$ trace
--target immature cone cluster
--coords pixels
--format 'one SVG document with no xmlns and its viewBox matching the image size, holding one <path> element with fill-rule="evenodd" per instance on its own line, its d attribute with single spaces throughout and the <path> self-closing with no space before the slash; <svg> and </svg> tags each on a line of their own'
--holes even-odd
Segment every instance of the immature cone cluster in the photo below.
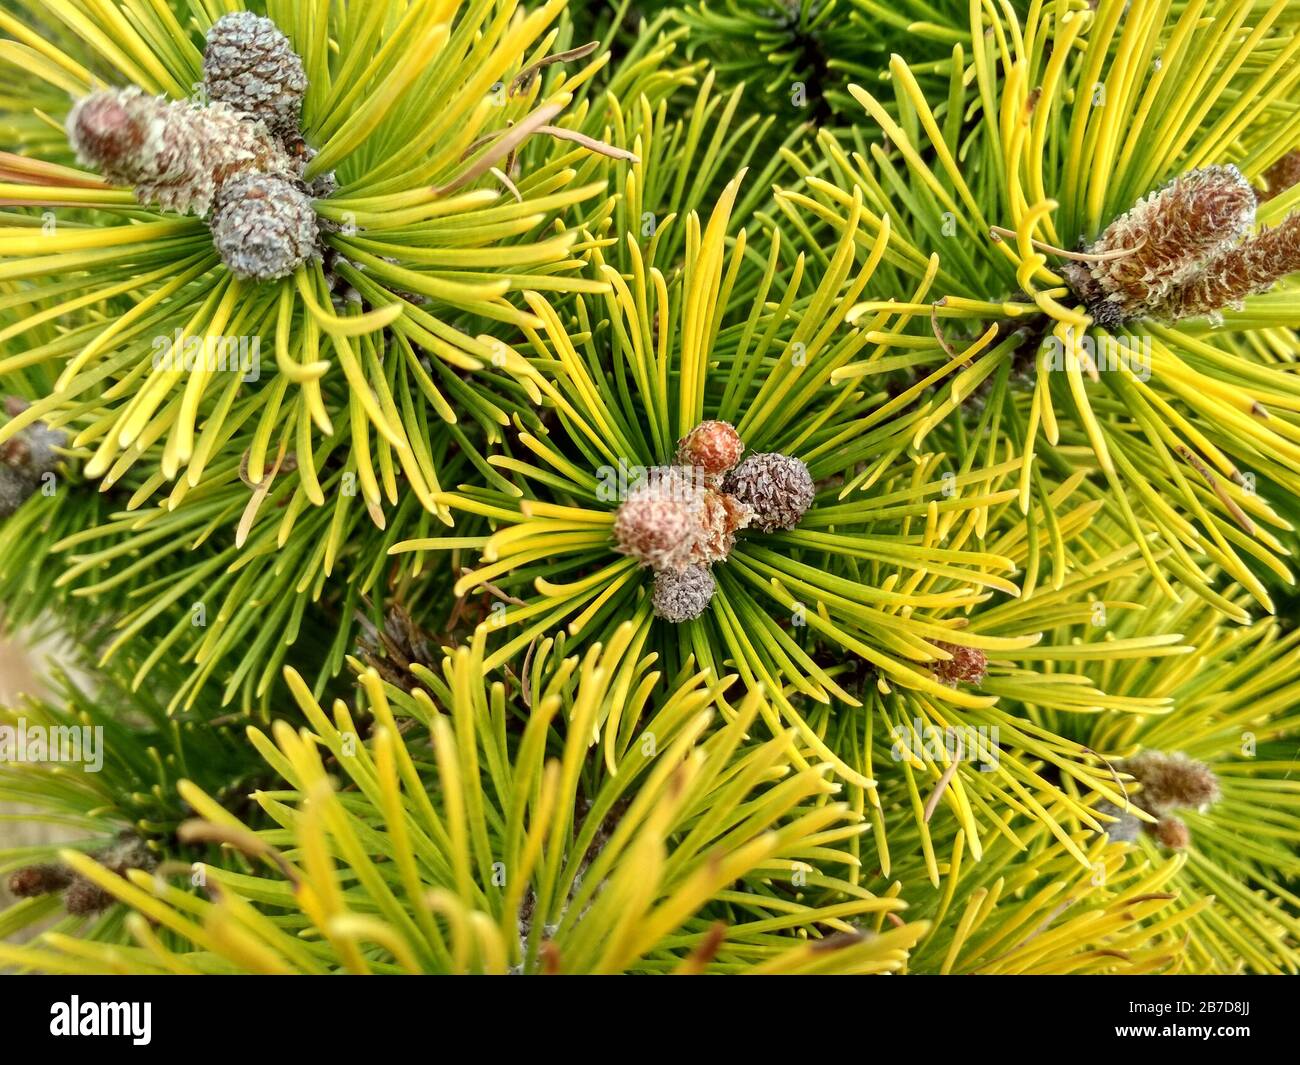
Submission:
<svg viewBox="0 0 1300 1065">
<path fill-rule="evenodd" d="M 205 89 L 210 99 L 221 101 L 256 120 L 261 120 L 272 134 L 289 143 L 301 139 L 300 129 L 302 106 L 308 83 L 303 64 L 288 39 L 271 20 L 246 11 L 224 15 L 212 27 L 207 35 L 203 64 Z"/>
<path fill-rule="evenodd" d="M 645 480 L 632 490 L 616 514 L 613 533 L 617 551 L 635 558 L 655 572 L 652 605 L 657 616 L 677 624 L 700 616 L 717 588 L 709 567 L 728 558 L 738 532 L 754 524 L 765 531 L 794 528 L 811 504 L 815 492 L 811 476 L 802 461 L 775 453 L 752 455 L 737 466 L 745 447 L 732 424 L 710 419 L 699 424 L 678 442 L 675 465 L 653 468 Z"/>
<path fill-rule="evenodd" d="M 205 89 L 211 102 L 205 105 L 150 97 L 136 87 L 97 92 L 75 104 L 67 123 L 68 137 L 82 164 L 94 165 L 113 182 L 132 186 L 140 202 L 209 219 L 216 248 L 234 276 L 263 282 L 287 276 L 317 252 L 321 234 L 311 200 L 334 190 L 333 175 L 324 175 L 308 185 L 301 178 L 310 154 L 300 131 L 302 102 L 308 84 L 302 62 L 272 21 L 244 11 L 219 18 L 208 34 L 204 58 Z"/>
<path fill-rule="evenodd" d="M 35 422 L 0 445 L 0 519 L 8 517 L 40 488 L 42 479 L 55 471 L 59 460 L 58 450 L 66 445 L 66 434 L 58 430 L 51 430 L 44 422 Z M 11 417 L 21 413 L 28 405 L 23 401 L 12 397 L 6 400 L 5 406 Z"/>
<path fill-rule="evenodd" d="M 929 666 L 935 677 L 942 683 L 955 687 L 960 681 L 976 686 L 980 685 L 987 673 L 987 657 L 984 652 L 976 648 L 962 646 L 936 640 L 934 646 L 950 654 L 951 659 L 931 662 Z"/>
<path fill-rule="evenodd" d="M 68 914 L 81 917 L 93 916 L 108 908 L 114 901 L 113 897 L 96 884 L 64 866 L 56 864 L 40 864 L 20 869 L 10 875 L 7 886 L 10 893 L 19 898 L 30 898 L 64 892 L 64 905 Z M 110 871 L 120 876 L 133 869 L 153 870 L 158 862 L 142 840 L 132 835 L 124 835 L 113 845 L 95 856 L 96 860 Z"/>
<path fill-rule="evenodd" d="M 1158 819 L 1155 824 L 1145 826 L 1159 843 L 1172 849 L 1184 849 L 1190 844 L 1190 833 L 1185 823 L 1172 813 L 1178 809 L 1200 809 L 1217 802 L 1221 794 L 1217 777 L 1208 766 L 1178 753 L 1170 755 L 1152 749 L 1118 764 L 1117 768 L 1129 774 L 1143 786 L 1134 800 L 1135 804 Z"/>
<path fill-rule="evenodd" d="M 1169 321 L 1214 314 L 1268 288 L 1281 277 L 1300 268 L 1300 216 L 1290 216 L 1278 228 L 1249 235 L 1255 220 L 1256 192 L 1233 165 L 1214 165 L 1185 173 L 1143 199 L 1109 225 L 1098 240 L 1085 250 L 1093 261 L 1067 263 L 1062 274 L 1098 324 L 1112 329 L 1140 316 Z"/>
</svg>

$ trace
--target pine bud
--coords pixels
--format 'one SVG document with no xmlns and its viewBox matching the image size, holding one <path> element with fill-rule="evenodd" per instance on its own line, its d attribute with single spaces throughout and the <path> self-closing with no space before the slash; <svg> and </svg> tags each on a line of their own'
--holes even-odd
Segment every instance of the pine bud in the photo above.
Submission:
<svg viewBox="0 0 1300 1065">
<path fill-rule="evenodd" d="M 325 199 L 337 192 L 339 185 L 336 175 L 332 170 L 310 180 L 307 184 L 306 190 L 311 199 Z M 309 151 L 306 155 L 308 160 L 316 153 Z M 416 297 L 417 301 L 424 297 Z M 339 226 L 335 222 L 336 229 Z"/>
<path fill-rule="evenodd" d="M 42 421 L 30 425 L 0 445 L 0 518 L 8 517 L 41 487 L 41 481 L 56 469 L 59 459 L 58 450 L 66 445 L 66 434 L 58 430 L 52 430 Z M 12 416 L 19 413 L 28 406 L 21 400 L 11 397 L 5 404 Z"/>
<path fill-rule="evenodd" d="M 203 106 L 151 97 L 134 88 L 99 91 L 77 102 L 67 120 L 67 133 L 81 164 L 96 166 L 111 182 L 132 186 L 140 203 L 158 205 L 167 210 L 206 216 L 222 184 L 237 175 L 250 172 L 295 174 L 293 162 L 261 123 L 246 121 L 228 104 L 218 102 Z"/>
<path fill-rule="evenodd" d="M 1185 173 L 1143 199 L 1109 225 L 1098 240 L 1086 250 L 1091 255 L 1103 255 L 1127 249 L 1128 254 L 1094 263 L 1070 263 L 1063 267 L 1063 275 L 1099 325 L 1112 329 L 1135 317 L 1154 314 L 1175 287 L 1197 276 L 1213 259 L 1234 245 L 1254 223 L 1255 193 L 1236 167 L 1215 165 Z"/>
<path fill-rule="evenodd" d="M 125 834 L 109 847 L 94 856 L 96 861 L 112 873 L 121 876 L 134 869 L 153 870 L 157 865 L 157 860 L 143 840 L 131 834 Z M 74 875 L 64 895 L 64 907 L 70 915 L 84 917 L 97 915 L 113 904 L 115 900 L 111 894 L 91 881 L 79 875 Z"/>
<path fill-rule="evenodd" d="M 1177 817 L 1170 815 L 1161 818 L 1151 829 L 1153 835 L 1158 842 L 1168 848 L 1176 850 L 1185 850 L 1190 843 L 1190 833 L 1185 823 Z"/>
<path fill-rule="evenodd" d="M 987 658 L 984 652 L 976 648 L 961 646 L 935 640 L 934 647 L 951 654 L 950 660 L 930 662 L 929 667 L 938 681 L 954 687 L 961 681 L 978 687 L 987 674 Z"/>
<path fill-rule="evenodd" d="M 1137 800 L 1146 811 L 1158 815 L 1172 809 L 1183 808 L 1199 808 L 1216 802 L 1220 794 L 1217 778 L 1211 769 L 1203 763 L 1189 759 L 1181 753 L 1170 755 L 1151 749 L 1121 763 L 1119 768 L 1133 776 L 1143 786 Z"/>
<path fill-rule="evenodd" d="M 1153 316 L 1171 322 L 1190 317 L 1214 316 L 1227 306 L 1240 310 L 1242 301 L 1248 296 L 1266 291 L 1279 279 L 1300 269 L 1300 213 L 1289 215 L 1278 227 L 1264 229 L 1214 260 L 1198 277 L 1174 289 L 1150 311 Z"/>
<path fill-rule="evenodd" d="M 124 875 L 128 870 L 135 869 L 153 870 L 156 866 L 157 860 L 144 841 L 139 837 L 129 834 L 124 834 L 114 844 L 96 856 L 97 861 L 111 871 L 119 875 Z"/>
<path fill-rule="evenodd" d="M 30 898 L 51 894 L 62 890 L 72 882 L 72 875 L 69 870 L 60 865 L 50 864 L 39 864 L 17 870 L 11 874 L 7 883 L 7 888 L 12 895 L 18 898 Z"/>
<path fill-rule="evenodd" d="M 82 877 L 76 877 L 68 888 L 64 896 L 64 906 L 69 915 L 81 917 L 88 917 L 97 915 L 111 906 L 115 900 L 110 894 L 94 883 Z"/>
<path fill-rule="evenodd" d="M 1137 839 L 1143 824 L 1132 812 L 1126 811 L 1106 800 L 1096 806 L 1096 813 L 1116 818 L 1113 822 L 1102 821 L 1103 831 L 1112 842 L 1132 842 Z"/>
<path fill-rule="evenodd" d="M 690 564 L 702 528 L 704 505 L 704 485 L 690 473 L 675 467 L 658 467 L 650 470 L 647 479 L 633 489 L 617 512 L 613 530 L 617 551 L 633 557 L 655 570 L 671 569 L 680 572 Z"/>
<path fill-rule="evenodd" d="M 679 465 L 699 468 L 709 477 L 717 477 L 732 469 L 739 460 L 745 446 L 733 426 L 724 421 L 709 420 L 700 423 L 678 442 L 677 461 Z"/>
<path fill-rule="evenodd" d="M 300 130 L 302 105 L 308 83 L 303 64 L 288 39 L 271 20 L 246 11 L 221 16 L 208 32 L 203 62 L 205 88 L 209 99 L 226 103 L 235 110 L 262 121 L 272 134 L 289 143 L 301 140 Z"/>
<path fill-rule="evenodd" d="M 1300 149 L 1295 149 L 1282 157 L 1264 172 L 1263 177 L 1265 188 L 1257 194 L 1259 202 L 1266 202 L 1300 183 Z"/>
<path fill-rule="evenodd" d="M 31 482 L 15 473 L 7 467 L 0 465 L 0 519 L 7 518 L 17 511 L 32 495 L 34 490 Z"/>
<path fill-rule="evenodd" d="M 754 511 L 750 524 L 764 532 L 794 529 L 813 502 L 815 491 L 813 481 L 807 467 L 801 460 L 776 453 L 757 453 L 749 456 L 724 479 L 724 490 Z"/>
<path fill-rule="evenodd" d="M 708 605 L 715 591 L 715 582 L 707 565 L 690 565 L 684 571 L 660 570 L 655 576 L 652 604 L 656 616 L 674 623 L 680 623 L 694 619 L 701 615 Z"/>
<path fill-rule="evenodd" d="M 315 253 L 319 234 L 316 217 L 310 198 L 296 183 L 271 174 L 246 174 L 232 179 L 223 186 L 212 220 L 214 244 L 222 259 L 236 277 L 260 281 L 275 280 L 289 275 Z"/>
</svg>

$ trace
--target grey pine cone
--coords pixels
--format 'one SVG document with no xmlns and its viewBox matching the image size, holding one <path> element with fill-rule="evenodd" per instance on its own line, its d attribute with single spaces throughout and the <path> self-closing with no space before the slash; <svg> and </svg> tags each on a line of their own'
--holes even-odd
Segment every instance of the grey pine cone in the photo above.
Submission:
<svg viewBox="0 0 1300 1065">
<path fill-rule="evenodd" d="M 723 489 L 751 508 L 753 514 L 750 525 L 764 532 L 794 529 L 812 504 L 815 494 L 814 483 L 806 465 L 800 459 L 776 453 L 759 453 L 750 455 L 725 477 Z"/>
<path fill-rule="evenodd" d="M 319 234 L 316 216 L 309 197 L 295 182 L 270 174 L 252 174 L 233 179 L 224 186 L 213 219 L 212 229 L 215 246 L 222 259 L 237 277 L 261 281 L 274 280 L 287 276 L 315 253 Z"/>
<path fill-rule="evenodd" d="M 715 582 L 708 567 L 703 565 L 691 565 L 681 572 L 662 570 L 655 574 L 652 604 L 656 617 L 675 623 L 681 623 L 699 617 L 707 607 L 715 591 Z"/>
<path fill-rule="evenodd" d="M 300 131 L 302 103 L 308 84 L 303 64 L 288 39 L 271 19 L 242 11 L 222 16 L 209 31 L 203 60 L 205 88 L 210 99 L 220 101 L 265 123 L 268 129 L 287 143 L 293 143 L 301 139 Z"/>
</svg>

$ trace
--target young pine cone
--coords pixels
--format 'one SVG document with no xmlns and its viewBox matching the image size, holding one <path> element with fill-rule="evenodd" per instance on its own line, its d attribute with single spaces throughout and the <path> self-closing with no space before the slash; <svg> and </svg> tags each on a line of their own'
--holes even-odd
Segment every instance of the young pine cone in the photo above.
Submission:
<svg viewBox="0 0 1300 1065">
<path fill-rule="evenodd" d="M 1140 316 L 1161 316 L 1158 310 L 1175 288 L 1199 275 L 1215 258 L 1233 246 L 1253 224 L 1256 199 L 1254 191 L 1236 167 L 1215 165 L 1185 173 L 1149 195 L 1111 223 L 1087 252 L 1091 255 L 1103 255 L 1127 249 L 1128 254 L 1092 263 L 1067 263 L 1061 271 L 1098 325 L 1111 329 Z"/>
<path fill-rule="evenodd" d="M 674 467 L 658 467 L 650 470 L 646 479 L 631 490 L 617 512 L 613 529 L 616 549 L 657 571 L 667 569 L 681 572 L 692 562 L 692 554 L 700 534 L 704 507 L 704 487 L 690 472 Z"/>
<path fill-rule="evenodd" d="M 1189 845 L 1191 840 L 1189 828 L 1180 818 L 1171 815 L 1167 815 L 1159 820 L 1151 829 L 1152 834 L 1159 843 L 1167 848 L 1175 850 L 1185 850 Z"/>
<path fill-rule="evenodd" d="M 678 442 L 677 465 L 701 469 L 708 479 L 719 477 L 735 466 L 744 450 L 744 445 L 733 426 L 724 421 L 710 420 L 700 423 Z"/>
<path fill-rule="evenodd" d="M 111 872 L 119 876 L 125 876 L 128 871 L 135 869 L 150 871 L 157 867 L 157 860 L 142 839 L 131 835 L 124 835 L 110 847 L 94 856 L 97 861 Z M 115 900 L 111 894 L 91 881 L 75 874 L 64 895 L 64 907 L 71 916 L 94 916 L 108 908 Z"/>
<path fill-rule="evenodd" d="M 1197 277 L 1175 288 L 1151 309 L 1152 316 L 1170 322 L 1191 317 L 1211 316 L 1226 307 L 1240 309 L 1242 301 L 1248 296 L 1266 291 L 1280 278 L 1300 269 L 1300 214 L 1292 214 L 1276 227 L 1263 229 L 1220 256 Z"/>
<path fill-rule="evenodd" d="M 302 103 L 308 84 L 303 64 L 287 38 L 271 20 L 246 10 L 222 16 L 208 32 L 203 60 L 204 84 L 208 97 L 264 123 L 270 132 L 289 145 L 300 141 Z"/>
<path fill-rule="evenodd" d="M 951 658 L 945 661 L 934 661 L 928 664 L 936 679 L 942 683 L 955 687 L 958 682 L 965 682 L 979 687 L 987 673 L 987 656 L 979 649 L 951 644 L 937 640 L 933 646 L 950 654 Z"/>
<path fill-rule="evenodd" d="M 1209 766 L 1179 753 L 1171 755 L 1151 749 L 1121 763 L 1119 768 L 1133 776 L 1143 787 L 1136 799 L 1137 803 L 1152 814 L 1161 815 L 1172 809 L 1185 808 L 1199 808 L 1216 802 L 1220 794 L 1217 778 Z"/>
<path fill-rule="evenodd" d="M 81 164 L 95 166 L 112 182 L 133 186 L 137 198 L 143 204 L 156 204 L 167 210 L 206 216 L 223 184 L 236 176 L 251 172 L 295 174 L 295 164 L 260 122 L 247 121 L 228 104 L 218 102 L 203 106 L 151 97 L 134 87 L 123 90 L 103 90 L 77 102 L 67 120 L 67 134 Z"/>
<path fill-rule="evenodd" d="M 753 516 L 749 524 L 764 532 L 794 529 L 812 504 L 815 494 L 814 483 L 806 465 L 800 459 L 775 453 L 753 453 L 727 475 L 723 483 L 724 490 L 752 510 Z"/>
<path fill-rule="evenodd" d="M 726 560 L 735 542 L 735 534 L 749 525 L 753 519 L 753 510 L 732 495 L 708 486 L 703 493 L 703 505 L 699 517 L 699 525 L 696 542 L 691 554 L 691 562 L 706 564 Z"/>
<path fill-rule="evenodd" d="M 69 915 L 81 917 L 95 916 L 109 908 L 115 900 L 113 896 L 93 882 L 78 876 L 68 888 L 64 896 L 64 906 Z"/>
<path fill-rule="evenodd" d="M 275 280 L 289 275 L 315 253 L 319 234 L 316 216 L 309 197 L 295 182 L 270 174 L 245 174 L 227 181 L 223 187 L 212 220 L 213 244 L 235 277 L 260 281 Z"/>
<path fill-rule="evenodd" d="M 1266 202 L 1300 183 L 1300 149 L 1295 149 L 1283 156 L 1262 174 L 1265 189 L 1257 194 L 1259 202 Z"/>
<path fill-rule="evenodd" d="M 706 565 L 694 564 L 679 573 L 671 570 L 660 570 L 655 575 L 652 605 L 656 616 L 673 623 L 682 623 L 699 617 L 707 607 L 715 591 L 715 581 Z"/>
<path fill-rule="evenodd" d="M 15 898 L 31 898 L 55 893 L 68 887 L 74 878 L 71 873 L 65 866 L 54 864 L 40 864 L 18 869 L 9 876 L 7 883 L 8 890 Z"/>
</svg>

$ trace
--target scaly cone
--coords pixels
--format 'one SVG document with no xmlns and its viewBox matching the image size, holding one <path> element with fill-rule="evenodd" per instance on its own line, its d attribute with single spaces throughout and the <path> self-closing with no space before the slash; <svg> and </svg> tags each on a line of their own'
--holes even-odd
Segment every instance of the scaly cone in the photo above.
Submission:
<svg viewBox="0 0 1300 1065">
<path fill-rule="evenodd" d="M 715 582 L 708 566 L 698 564 L 689 566 L 679 573 L 672 570 L 661 570 L 655 575 L 652 605 L 656 617 L 675 623 L 680 623 L 698 618 L 707 607 L 715 591 Z"/>
<path fill-rule="evenodd" d="M 752 525 L 764 532 L 794 529 L 815 499 L 815 486 L 807 467 L 800 459 L 776 453 L 756 453 L 749 456 L 724 478 L 724 489 L 753 511 Z"/>
<path fill-rule="evenodd" d="M 255 172 L 296 176 L 297 165 L 260 122 L 246 121 L 230 105 L 218 102 L 203 106 L 148 96 L 136 87 L 96 92 L 76 103 L 67 120 L 67 134 L 81 164 L 95 166 L 109 181 L 132 186 L 141 203 L 206 217 L 224 183 L 240 175 Z"/>
<path fill-rule="evenodd" d="M 303 64 L 287 38 L 271 20 L 246 11 L 221 16 L 208 32 L 203 60 L 204 86 L 210 100 L 222 102 L 256 120 L 261 120 L 269 131 L 291 148 L 301 142 L 301 113 L 308 82 Z"/>
<path fill-rule="evenodd" d="M 1283 156 L 1265 171 L 1262 177 L 1265 188 L 1257 194 L 1260 203 L 1267 202 L 1300 183 L 1300 149 L 1295 149 Z"/>
<path fill-rule="evenodd" d="M 1174 289 L 1152 309 L 1152 316 L 1170 322 L 1192 317 L 1212 316 L 1226 308 L 1240 309 L 1245 297 L 1266 292 L 1277 280 L 1300 269 L 1300 214 L 1292 214 L 1276 227 L 1263 229 L 1218 258 L 1196 278 Z"/>
<path fill-rule="evenodd" d="M 1175 287 L 1197 276 L 1216 257 L 1233 246 L 1253 225 L 1256 202 L 1254 190 L 1234 166 L 1210 166 L 1183 174 L 1138 202 L 1131 209 L 1111 222 L 1098 240 L 1086 249 L 1089 256 L 1115 256 L 1090 263 L 1070 262 L 1062 268 L 1063 275 L 1099 325 L 1112 329 L 1131 319 L 1153 314 Z"/>
<path fill-rule="evenodd" d="M 316 252 L 319 232 L 316 216 L 309 196 L 295 183 L 274 175 L 248 174 L 229 181 L 223 186 L 212 220 L 214 243 L 223 260 L 237 277 L 259 281 L 275 280 L 289 275 Z"/>
</svg>

